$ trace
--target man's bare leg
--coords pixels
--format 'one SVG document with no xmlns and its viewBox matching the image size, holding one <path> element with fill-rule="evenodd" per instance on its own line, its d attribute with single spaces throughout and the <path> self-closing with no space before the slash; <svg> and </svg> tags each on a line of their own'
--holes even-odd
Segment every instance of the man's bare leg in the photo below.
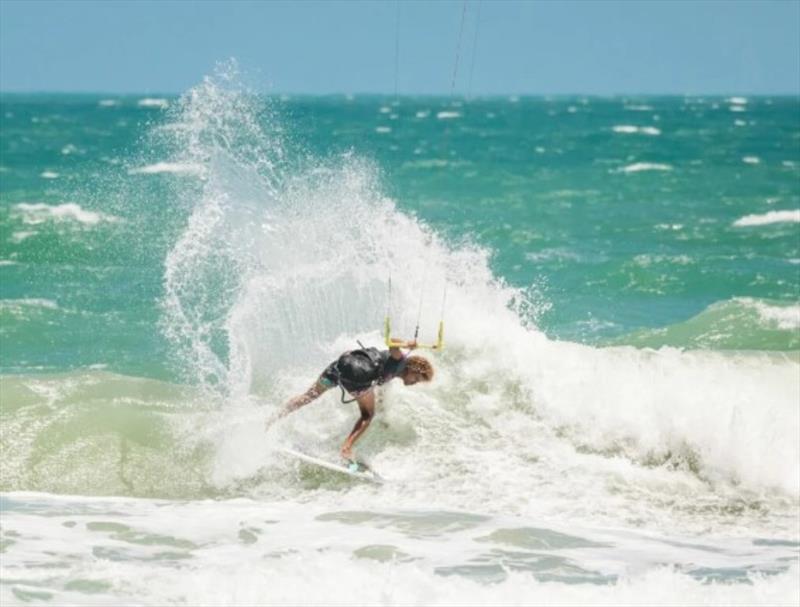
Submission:
<svg viewBox="0 0 800 607">
<path fill-rule="evenodd" d="M 283 417 L 296 410 L 310 403 L 330 388 L 330 386 L 325 385 L 318 380 L 306 392 L 291 399 L 285 405 L 280 417 Z"/>
<path fill-rule="evenodd" d="M 275 422 L 284 417 L 310 403 L 333 386 L 324 385 L 319 379 L 306 392 L 294 397 L 287 402 L 279 413 L 268 420 L 266 424 L 268 430 Z"/>
</svg>

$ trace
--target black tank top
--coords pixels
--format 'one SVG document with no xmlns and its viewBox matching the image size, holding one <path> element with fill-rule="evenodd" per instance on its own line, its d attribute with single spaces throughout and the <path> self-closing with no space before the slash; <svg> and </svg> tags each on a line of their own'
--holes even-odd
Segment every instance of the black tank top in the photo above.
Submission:
<svg viewBox="0 0 800 607">
<path fill-rule="evenodd" d="M 378 379 L 378 383 L 382 384 L 402 374 L 406 366 L 406 358 L 404 354 L 400 359 L 393 358 L 388 350 L 380 352 L 381 358 L 383 362 L 382 377 Z"/>
<path fill-rule="evenodd" d="M 332 379 L 351 392 L 364 390 L 375 384 L 381 385 L 403 373 L 406 366 L 405 355 L 400 359 L 393 358 L 388 350 L 380 351 L 376 348 L 365 348 L 344 353 L 338 360 L 330 366 Z"/>
</svg>

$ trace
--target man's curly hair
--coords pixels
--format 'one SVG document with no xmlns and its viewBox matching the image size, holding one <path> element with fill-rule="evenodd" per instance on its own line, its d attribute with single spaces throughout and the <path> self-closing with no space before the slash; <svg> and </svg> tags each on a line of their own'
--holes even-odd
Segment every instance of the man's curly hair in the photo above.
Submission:
<svg viewBox="0 0 800 607">
<path fill-rule="evenodd" d="M 411 355 L 406 360 L 406 369 L 416 373 L 423 377 L 425 381 L 432 381 L 434 374 L 434 370 L 432 365 L 426 358 L 415 355 Z"/>
</svg>

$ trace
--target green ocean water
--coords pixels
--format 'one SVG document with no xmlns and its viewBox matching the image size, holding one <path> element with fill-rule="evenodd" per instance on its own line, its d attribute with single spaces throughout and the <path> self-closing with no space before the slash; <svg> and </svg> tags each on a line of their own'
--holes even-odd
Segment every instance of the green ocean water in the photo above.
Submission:
<svg viewBox="0 0 800 607">
<path fill-rule="evenodd" d="M 382 192 L 452 242 L 470 242 L 488 250 L 494 276 L 526 293 L 525 318 L 551 337 L 588 343 L 721 349 L 792 350 L 800 346 L 800 101 L 792 97 L 506 98 L 458 100 L 406 97 L 271 97 L 258 117 L 288 140 L 282 163 L 354 155 L 375 165 Z M 147 136 L 166 122 L 174 96 L 140 104 L 144 96 L 7 95 L 2 96 L 0 166 L 1 369 L 5 372 L 56 371 L 95 365 L 134 375 L 170 377 L 169 349 L 159 325 L 165 258 L 190 213 L 173 195 L 195 177 L 180 167 L 157 167 L 173 152 Z"/>
</svg>

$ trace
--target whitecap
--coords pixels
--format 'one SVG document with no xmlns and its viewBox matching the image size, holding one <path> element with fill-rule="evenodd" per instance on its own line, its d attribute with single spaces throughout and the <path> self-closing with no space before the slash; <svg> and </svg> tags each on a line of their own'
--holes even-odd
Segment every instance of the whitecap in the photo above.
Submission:
<svg viewBox="0 0 800 607">
<path fill-rule="evenodd" d="M 203 166 L 198 164 L 186 163 L 159 162 L 154 164 L 130 169 L 128 175 L 155 174 L 169 173 L 176 174 L 187 174 L 201 176 L 205 174 L 205 170 Z"/>
<path fill-rule="evenodd" d="M 453 119 L 461 117 L 461 113 L 453 111 L 441 111 L 437 113 L 437 119 Z"/>
<path fill-rule="evenodd" d="M 729 107 L 729 110 L 733 112 L 743 112 L 747 110 L 744 106 L 737 105 L 733 105 Z"/>
<path fill-rule="evenodd" d="M 669 171 L 673 170 L 673 166 L 663 163 L 659 163 L 637 162 L 618 169 L 617 172 L 628 173 L 633 173 L 647 171 Z"/>
<path fill-rule="evenodd" d="M 387 114 L 391 112 L 391 107 L 387 106 L 383 106 L 379 108 L 379 113 Z"/>
<path fill-rule="evenodd" d="M 448 166 L 450 164 L 447 160 L 435 158 L 433 159 L 424 159 L 416 161 L 410 162 L 405 163 L 405 166 L 413 167 L 418 168 L 436 168 Z"/>
<path fill-rule="evenodd" d="M 53 171 L 45 170 L 47 171 L 43 171 L 40 175 L 41 178 L 50 179 L 57 179 L 60 175 L 60 174 Z"/>
<path fill-rule="evenodd" d="M 55 301 L 43 298 L 23 298 L 19 299 L 6 299 L 0 300 L 0 309 L 18 309 L 21 307 L 37 307 L 49 309 L 57 309 L 59 307 Z"/>
<path fill-rule="evenodd" d="M 525 258 L 531 262 L 538 263 L 548 261 L 555 261 L 562 262 L 569 261 L 578 262 L 583 260 L 582 256 L 576 252 L 566 247 L 557 247 L 553 248 L 547 248 L 537 251 L 525 253 Z"/>
<path fill-rule="evenodd" d="M 624 106 L 624 109 L 630 111 L 651 111 L 654 109 L 652 106 L 641 104 L 635 104 L 633 105 L 628 105 Z"/>
<path fill-rule="evenodd" d="M 31 237 L 37 234 L 37 232 L 29 230 L 27 231 L 19 231 L 13 232 L 9 239 L 13 244 L 18 244 Z"/>
<path fill-rule="evenodd" d="M 684 228 L 684 224 L 677 223 L 673 224 L 666 223 L 662 223 L 655 226 L 658 230 L 665 230 L 678 231 Z"/>
<path fill-rule="evenodd" d="M 649 126 L 645 126 L 641 127 L 632 125 L 615 125 L 612 129 L 615 133 L 630 134 L 640 134 L 656 136 L 661 134 L 661 130 L 655 127 Z"/>
<path fill-rule="evenodd" d="M 120 221 L 117 217 L 83 209 L 80 205 L 73 203 L 66 203 L 58 205 L 50 205 L 43 203 L 20 203 L 12 206 L 12 213 L 17 216 L 21 216 L 23 223 L 30 225 L 35 225 L 50 221 L 75 221 L 88 225 L 93 225 L 103 222 L 113 222 Z"/>
<path fill-rule="evenodd" d="M 421 110 L 416 112 L 416 114 L 415 114 L 417 118 L 426 118 L 430 115 L 430 111 L 428 110 Z"/>
<path fill-rule="evenodd" d="M 734 227 L 746 227 L 766 225 L 776 223 L 800 223 L 800 209 L 790 210 L 770 211 L 764 214 L 752 214 L 744 216 L 736 220 L 733 224 Z"/>
<path fill-rule="evenodd" d="M 101 107 L 112 107 L 117 106 L 120 104 L 118 100 L 112 99 L 103 99 L 98 102 L 98 106 Z"/>
<path fill-rule="evenodd" d="M 747 123 L 745 121 L 738 119 L 737 118 L 734 122 L 735 126 L 746 126 Z"/>
<path fill-rule="evenodd" d="M 384 126 L 379 126 L 374 129 L 378 133 L 390 133 L 392 129 L 390 128 L 392 127 Z"/>
<path fill-rule="evenodd" d="M 741 158 L 744 163 L 751 164 L 760 164 L 761 161 L 759 157 L 753 156 L 746 156 Z"/>
<path fill-rule="evenodd" d="M 153 108 L 166 109 L 169 105 L 168 100 L 161 98 L 143 98 L 138 101 L 137 105 L 140 107 L 149 108 Z"/>
<path fill-rule="evenodd" d="M 744 97 L 731 97 L 726 100 L 726 101 L 731 104 L 738 105 L 745 105 L 748 103 L 748 99 Z"/>
</svg>

